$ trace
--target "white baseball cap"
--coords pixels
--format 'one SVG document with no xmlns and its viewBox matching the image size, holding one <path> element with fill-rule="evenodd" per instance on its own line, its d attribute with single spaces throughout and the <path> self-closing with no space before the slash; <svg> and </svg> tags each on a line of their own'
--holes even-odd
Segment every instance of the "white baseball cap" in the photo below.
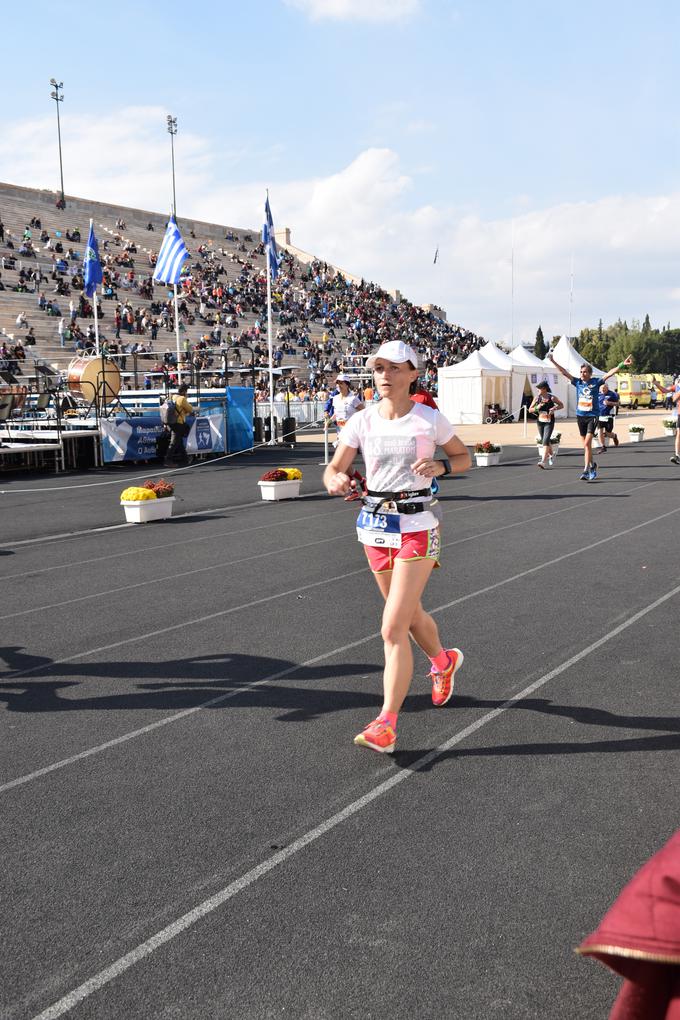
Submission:
<svg viewBox="0 0 680 1020">
<path fill-rule="evenodd" d="M 349 384 L 351 381 L 351 377 L 347 373 L 341 372 L 336 376 L 335 382 L 345 382 Z"/>
<path fill-rule="evenodd" d="M 418 363 L 418 358 L 416 353 L 412 347 L 399 340 L 387 342 L 381 345 L 377 352 L 369 357 L 366 362 L 366 366 L 370 369 L 374 368 L 376 360 L 381 359 L 395 363 L 404 363 L 408 361 L 417 369 Z"/>
</svg>

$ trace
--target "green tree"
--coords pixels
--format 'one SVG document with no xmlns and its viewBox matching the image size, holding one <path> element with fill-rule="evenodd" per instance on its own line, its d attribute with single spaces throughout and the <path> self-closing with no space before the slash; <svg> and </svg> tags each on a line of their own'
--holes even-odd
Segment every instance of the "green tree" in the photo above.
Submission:
<svg viewBox="0 0 680 1020">
<path fill-rule="evenodd" d="M 536 334 L 536 338 L 534 348 L 534 353 L 538 358 L 542 360 L 547 356 L 548 348 L 544 340 L 544 335 L 540 324 Z"/>
<path fill-rule="evenodd" d="M 652 330 L 650 321 L 649 314 L 646 314 L 642 327 L 641 331 L 643 335 L 648 336 L 651 334 Z"/>
</svg>

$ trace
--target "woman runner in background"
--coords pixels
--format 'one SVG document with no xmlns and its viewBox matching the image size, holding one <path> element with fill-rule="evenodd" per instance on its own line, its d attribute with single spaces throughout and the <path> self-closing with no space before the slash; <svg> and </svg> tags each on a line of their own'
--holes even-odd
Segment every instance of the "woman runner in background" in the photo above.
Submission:
<svg viewBox="0 0 680 1020">
<path fill-rule="evenodd" d="M 439 411 L 410 400 L 418 377 L 416 351 L 401 341 L 389 341 L 367 360 L 367 367 L 372 368 L 381 401 L 354 415 L 342 430 L 335 455 L 324 473 L 324 483 L 330 495 L 346 495 L 350 490 L 350 469 L 358 450 L 362 449 L 367 475 L 367 491 L 357 523 L 358 534 L 385 602 L 381 631 L 385 651 L 384 698 L 381 714 L 354 738 L 356 744 L 390 754 L 395 748 L 398 715 L 409 689 L 413 673 L 413 657 L 409 634 L 431 659 L 432 701 L 437 707 L 446 704 L 452 695 L 454 675 L 464 662 L 460 649 L 443 649 L 435 621 L 421 606 L 421 597 L 431 573 L 439 562 L 440 536 L 437 518 L 429 508 L 432 501 L 431 480 L 453 472 L 464 472 L 471 466 L 471 457 L 446 418 Z M 452 462 L 432 459 L 438 445 Z"/>
<path fill-rule="evenodd" d="M 563 409 L 564 405 L 561 400 L 552 394 L 547 381 L 538 383 L 538 393 L 529 408 L 529 413 L 536 413 L 542 455 L 537 467 L 544 469 L 552 466 L 554 452 L 551 442 L 551 438 L 555 422 L 555 410 Z"/>
<path fill-rule="evenodd" d="M 332 411 L 331 420 L 335 421 L 339 436 L 341 430 L 352 415 L 364 408 L 365 404 L 359 396 L 351 390 L 350 377 L 345 373 L 338 373 L 335 381 L 339 392 L 331 398 Z"/>
</svg>

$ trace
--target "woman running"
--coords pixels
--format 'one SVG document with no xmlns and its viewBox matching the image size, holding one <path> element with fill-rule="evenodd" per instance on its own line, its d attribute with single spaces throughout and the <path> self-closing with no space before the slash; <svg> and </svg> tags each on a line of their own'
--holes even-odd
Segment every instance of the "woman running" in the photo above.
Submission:
<svg viewBox="0 0 680 1020">
<path fill-rule="evenodd" d="M 334 457 L 324 472 L 324 483 L 330 495 L 347 495 L 350 491 L 350 468 L 360 448 L 366 465 L 367 487 L 357 525 L 358 536 L 385 602 L 381 629 L 385 655 L 383 707 L 377 718 L 355 737 L 355 744 L 385 753 L 395 751 L 398 714 L 408 692 L 413 674 L 413 657 L 409 634 L 431 660 L 432 700 L 435 706 L 444 706 L 452 696 L 454 675 L 463 663 L 463 654 L 458 648 L 443 649 L 435 621 L 421 606 L 421 597 L 433 568 L 439 565 L 440 537 L 437 517 L 430 508 L 432 479 L 456 472 L 465 472 L 471 465 L 470 453 L 455 435 L 453 427 L 439 411 L 410 400 L 418 377 L 417 356 L 412 348 L 400 341 L 389 341 L 367 360 L 367 367 L 373 369 L 376 387 L 382 399 L 354 416 L 342 430 Z M 449 460 L 433 460 L 436 447 L 440 445 Z"/>
<path fill-rule="evenodd" d="M 554 451 L 550 442 L 555 422 L 555 411 L 564 408 L 562 401 L 551 393 L 547 380 L 538 384 L 538 393 L 529 408 L 529 413 L 537 413 L 537 423 L 542 455 L 537 467 L 544 469 L 553 464 Z"/>
</svg>

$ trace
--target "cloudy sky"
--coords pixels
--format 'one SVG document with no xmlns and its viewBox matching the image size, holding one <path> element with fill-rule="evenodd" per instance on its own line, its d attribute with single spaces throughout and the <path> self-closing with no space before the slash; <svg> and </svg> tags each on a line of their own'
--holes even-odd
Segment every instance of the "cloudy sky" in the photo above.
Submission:
<svg viewBox="0 0 680 1020">
<path fill-rule="evenodd" d="M 60 5 L 36 0 L 5 12 L 3 56 L 6 98 L 0 144 L 0 180 L 36 187 L 58 187 L 55 104 L 50 100 L 50 76 L 65 83 L 61 109 L 66 193 L 166 212 L 172 199 L 166 114 L 177 116 L 176 162 L 178 214 L 259 229 L 265 187 L 269 187 L 276 227 L 290 226 L 294 244 L 422 302 L 440 303 L 454 320 L 494 340 L 529 341 L 540 322 L 547 337 L 597 322 L 651 316 L 653 324 L 680 323 L 680 113 L 678 109 L 680 4 L 658 0 L 573 0 L 569 5 L 540 0 L 229 0 L 208 0 L 194 10 L 185 3 L 123 0 L 99 8 L 65 0 Z"/>
</svg>

